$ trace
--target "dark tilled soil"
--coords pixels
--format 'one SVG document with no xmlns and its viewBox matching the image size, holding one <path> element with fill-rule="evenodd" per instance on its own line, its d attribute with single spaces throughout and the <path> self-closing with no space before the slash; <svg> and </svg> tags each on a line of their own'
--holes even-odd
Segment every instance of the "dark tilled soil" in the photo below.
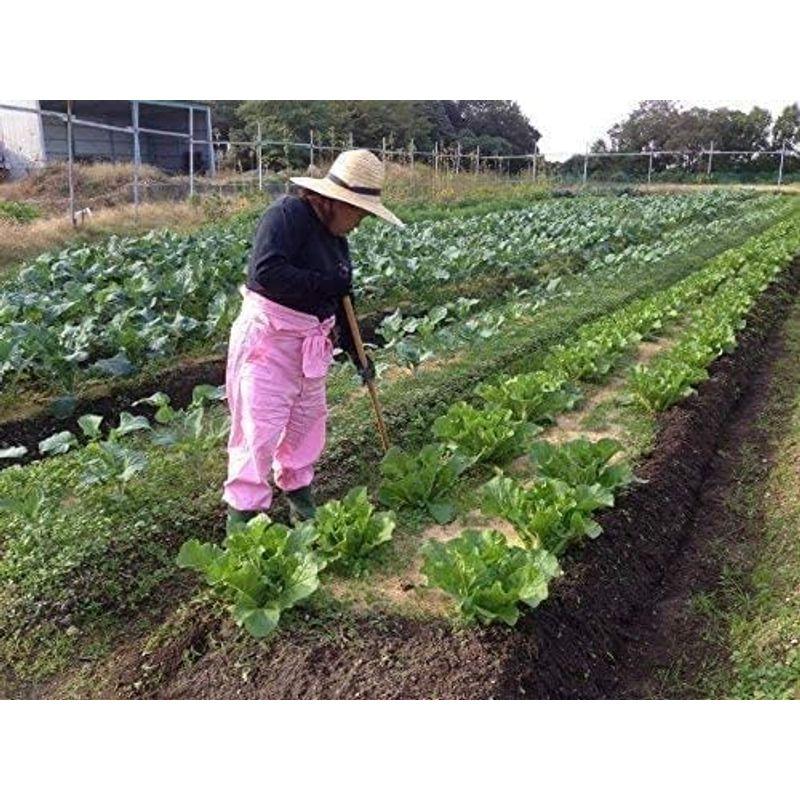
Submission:
<svg viewBox="0 0 800 800">
<path fill-rule="evenodd" d="M 726 571 L 735 574 L 748 574 L 757 562 L 764 539 L 758 535 L 763 528 L 763 506 L 750 507 L 741 502 L 731 502 L 743 481 L 752 486 L 768 478 L 781 438 L 775 430 L 759 423 L 770 399 L 773 383 L 773 365 L 785 352 L 783 337 L 776 330 L 763 346 L 761 362 L 755 370 L 746 391 L 735 409 L 706 471 L 707 475 L 681 548 L 674 556 L 666 577 L 650 605 L 637 617 L 634 624 L 640 633 L 621 654 L 617 692 L 621 697 L 638 698 L 670 697 L 703 698 L 703 687 L 696 678 L 728 657 L 724 645 L 717 637 L 708 635 L 708 620 L 691 609 L 692 599 L 702 593 L 717 592 Z"/>
<path fill-rule="evenodd" d="M 711 463 L 726 428 L 766 354 L 774 327 L 785 315 L 800 286 L 799 262 L 762 296 L 734 353 L 717 360 L 697 394 L 664 414 L 653 452 L 638 473 L 647 481 L 620 499 L 619 505 L 601 518 L 605 533 L 564 565 L 566 576 L 555 587 L 551 598 L 513 630 L 496 628 L 453 631 L 445 624 L 376 616 L 360 618 L 343 617 L 329 624 L 299 621 L 265 646 L 221 634 L 219 623 L 205 631 L 192 666 L 173 663 L 159 672 L 163 680 L 142 695 L 162 697 L 343 698 L 593 698 L 631 696 L 631 674 L 627 666 L 632 644 L 648 641 L 653 634 L 650 613 L 689 536 L 690 524 Z M 148 656 L 157 666 L 161 655 L 154 651 Z M 137 673 L 132 663 L 127 675 Z"/>
<path fill-rule="evenodd" d="M 154 377 L 145 381 L 113 387 L 103 396 L 80 399 L 73 413 L 67 419 L 57 419 L 45 410 L 32 416 L 9 420 L 0 424 L 0 448 L 15 445 L 24 445 L 28 450 L 26 456 L 13 462 L 0 461 L 0 469 L 16 464 L 24 464 L 41 458 L 38 449 L 38 443 L 56 432 L 68 430 L 76 434 L 82 434 L 77 420 L 84 414 L 96 414 L 104 417 L 104 430 L 117 425 L 122 410 L 142 415 L 153 421 L 155 410 L 148 406 L 131 407 L 134 402 L 161 390 L 169 395 L 174 407 L 181 408 L 187 406 L 191 400 L 194 387 L 199 384 L 219 385 L 224 382 L 225 362 L 221 357 L 199 361 L 193 361 L 165 370 Z"/>
</svg>

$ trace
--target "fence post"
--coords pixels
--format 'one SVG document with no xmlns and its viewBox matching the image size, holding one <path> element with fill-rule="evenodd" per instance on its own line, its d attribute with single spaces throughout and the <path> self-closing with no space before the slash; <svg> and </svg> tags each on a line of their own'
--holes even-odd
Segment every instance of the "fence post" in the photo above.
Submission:
<svg viewBox="0 0 800 800">
<path fill-rule="evenodd" d="M 434 158 L 434 184 L 438 179 L 439 158 L 438 153 L 438 139 L 434 144 L 434 152 L 433 150 Z"/>
<path fill-rule="evenodd" d="M 262 133 L 262 126 L 259 121 L 257 124 L 257 135 L 258 139 L 257 146 L 258 183 L 259 192 L 263 192 L 263 156 Z"/>
<path fill-rule="evenodd" d="M 708 162 L 707 167 L 707 174 L 710 178 L 712 170 L 713 155 L 714 149 L 714 142 L 712 139 L 710 146 Z"/>
<path fill-rule="evenodd" d="M 583 176 L 582 183 L 587 184 L 588 174 L 589 147 L 587 143 L 585 152 L 583 170 Z"/>
<path fill-rule="evenodd" d="M 309 168 L 313 170 L 314 164 L 314 133 L 312 128 L 309 133 L 310 138 L 309 140 L 310 144 L 309 149 Z"/>
<path fill-rule="evenodd" d="M 651 182 L 653 160 L 653 152 L 651 147 L 650 149 L 648 161 L 648 167 L 647 182 L 649 186 Z"/>
<path fill-rule="evenodd" d="M 134 204 L 135 220 L 138 225 L 139 219 L 139 170 L 141 159 L 139 131 L 139 101 L 135 99 L 132 104 L 133 139 L 134 149 Z"/>
<path fill-rule="evenodd" d="M 479 144 L 476 148 L 476 162 L 475 171 L 476 175 L 479 174 L 480 170 L 480 149 Z"/>
<path fill-rule="evenodd" d="M 348 149 L 353 149 L 354 145 L 353 135 L 352 131 L 351 131 L 348 136 Z"/>
<path fill-rule="evenodd" d="M 532 160 L 532 180 L 535 184 L 537 181 L 537 150 L 538 148 L 535 142 L 534 149 Z"/>
<path fill-rule="evenodd" d="M 457 175 L 460 171 L 461 149 L 460 140 L 458 143 L 457 141 L 456 158 L 456 166 L 455 171 Z"/>
<path fill-rule="evenodd" d="M 74 162 L 73 134 L 72 115 L 72 100 L 67 100 L 67 140 L 68 162 L 68 178 L 69 200 L 69 213 L 72 226 L 76 227 L 74 193 L 74 176 L 73 172 Z"/>
<path fill-rule="evenodd" d="M 194 195 L 194 124 L 193 120 L 194 114 L 194 109 L 190 105 L 189 112 L 189 196 L 191 199 Z"/>
<path fill-rule="evenodd" d="M 381 159 L 385 166 L 386 158 L 386 136 L 382 137 L 382 145 L 381 150 L 382 154 Z"/>
<path fill-rule="evenodd" d="M 782 185 L 784 166 L 785 155 L 786 147 L 786 142 L 784 141 L 781 148 L 780 157 L 777 186 L 781 186 Z"/>
<path fill-rule="evenodd" d="M 212 178 L 216 176 L 216 159 L 212 137 L 212 128 L 211 111 L 210 107 L 207 107 L 206 112 L 206 126 L 208 141 L 209 156 L 210 174 Z"/>
</svg>

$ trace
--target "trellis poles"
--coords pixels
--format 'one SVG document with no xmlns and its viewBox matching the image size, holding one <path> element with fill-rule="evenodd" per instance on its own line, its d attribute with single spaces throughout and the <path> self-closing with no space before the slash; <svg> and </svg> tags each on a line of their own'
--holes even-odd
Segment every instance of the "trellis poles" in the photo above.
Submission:
<svg viewBox="0 0 800 800">
<path fill-rule="evenodd" d="M 258 139 L 257 146 L 258 185 L 259 187 L 259 192 L 263 192 L 263 155 L 262 132 L 262 127 L 261 122 L 257 122 L 257 135 Z"/>
<path fill-rule="evenodd" d="M 216 164 L 215 153 L 213 145 L 211 111 L 210 107 L 206 107 L 206 124 L 209 158 L 210 171 L 211 177 L 215 177 L 216 173 Z"/>
<path fill-rule="evenodd" d="M 188 120 L 189 122 L 188 128 L 189 130 L 189 194 L 190 200 L 194 195 L 194 111 L 193 107 L 190 107 L 188 112 L 189 116 Z"/>
<path fill-rule="evenodd" d="M 587 143 L 584 157 L 583 172 L 582 183 L 587 184 L 588 174 L 589 147 Z"/>
<path fill-rule="evenodd" d="M 135 99 L 132 103 L 132 117 L 133 133 L 134 155 L 134 180 L 133 184 L 134 192 L 134 210 L 135 220 L 138 225 L 139 219 L 139 171 L 141 163 L 141 156 L 139 130 L 139 102 Z"/>
<path fill-rule="evenodd" d="M 75 208 L 74 181 L 74 155 L 73 134 L 72 111 L 72 101 L 67 99 L 67 118 L 66 122 L 67 130 L 68 175 L 69 207 L 70 220 L 73 227 L 76 227 Z"/>
</svg>

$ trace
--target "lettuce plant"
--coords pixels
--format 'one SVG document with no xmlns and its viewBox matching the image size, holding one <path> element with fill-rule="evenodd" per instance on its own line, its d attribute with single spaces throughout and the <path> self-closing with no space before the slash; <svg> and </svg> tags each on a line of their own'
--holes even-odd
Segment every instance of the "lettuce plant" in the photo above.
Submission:
<svg viewBox="0 0 800 800">
<path fill-rule="evenodd" d="M 547 478 L 538 480 L 528 487 L 523 486 L 513 479 L 498 474 L 482 488 L 482 507 L 484 512 L 500 517 L 510 523 L 528 548 L 533 549 L 542 548 L 556 555 L 560 555 L 570 546 L 585 538 L 596 538 L 603 530 L 590 514 L 599 509 L 613 505 L 613 494 L 599 485 L 590 486 L 584 485 L 572 487 L 562 481 Z"/>
<path fill-rule="evenodd" d="M 462 400 L 450 406 L 446 414 L 435 420 L 432 430 L 435 436 L 456 450 L 477 461 L 485 461 L 501 464 L 519 454 L 524 448 L 526 440 L 541 429 L 533 425 L 514 418 L 511 409 L 491 405 L 478 409 Z"/>
<path fill-rule="evenodd" d="M 630 398 L 650 412 L 662 411 L 684 398 L 694 393 L 693 385 L 706 379 L 708 375 L 706 370 L 691 364 L 665 358 L 654 364 L 646 365 L 636 365 L 631 372 L 629 379 Z"/>
<path fill-rule="evenodd" d="M 573 389 L 563 387 L 563 380 L 546 372 L 540 371 L 515 376 L 494 384 L 481 384 L 475 393 L 487 403 L 509 409 L 512 413 L 514 419 L 529 421 L 538 424 L 551 424 L 558 414 L 574 407 L 580 397 L 580 393 Z"/>
<path fill-rule="evenodd" d="M 451 453 L 441 445 L 429 444 L 416 454 L 408 454 L 396 447 L 391 448 L 382 460 L 380 468 L 383 479 L 378 496 L 383 504 L 395 508 L 410 506 L 425 509 L 441 525 L 452 520 L 455 515 L 455 508 L 451 500 L 452 492 L 461 474 L 471 465 L 472 461 L 457 453 Z"/>
<path fill-rule="evenodd" d="M 635 480 L 630 466 L 626 463 L 610 464 L 611 459 L 623 449 L 620 443 L 610 438 L 604 438 L 596 442 L 585 439 L 576 439 L 561 445 L 555 445 L 542 441 L 533 443 L 530 456 L 539 476 L 561 480 L 571 486 L 587 486 L 598 485 L 613 492 Z"/>
<path fill-rule="evenodd" d="M 332 500 L 317 509 L 315 518 L 303 524 L 314 531 L 316 545 L 328 563 L 333 563 L 350 572 L 358 572 L 362 568 L 364 560 L 380 545 L 390 540 L 396 523 L 393 511 L 377 513 L 368 498 L 366 487 L 361 486 L 350 490 L 342 500 Z"/>
<path fill-rule="evenodd" d="M 422 548 L 424 562 L 421 570 L 430 585 L 441 589 L 456 598 L 459 611 L 466 620 L 487 623 L 499 621 L 512 626 L 518 621 L 520 603 L 533 609 L 548 597 L 548 582 L 560 573 L 556 557 L 542 550 L 533 551 L 509 545 L 502 534 L 493 530 L 465 530 L 460 536 L 447 542 L 429 541 Z"/>
<path fill-rule="evenodd" d="M 183 543 L 177 558 L 177 565 L 200 572 L 229 607 L 236 622 L 257 639 L 266 636 L 277 627 L 282 612 L 310 596 L 318 587 L 318 573 L 323 564 L 310 547 L 316 535 L 312 528 L 291 529 L 271 521 L 268 516 L 261 514 L 230 532 L 221 546 L 192 539 Z"/>
</svg>

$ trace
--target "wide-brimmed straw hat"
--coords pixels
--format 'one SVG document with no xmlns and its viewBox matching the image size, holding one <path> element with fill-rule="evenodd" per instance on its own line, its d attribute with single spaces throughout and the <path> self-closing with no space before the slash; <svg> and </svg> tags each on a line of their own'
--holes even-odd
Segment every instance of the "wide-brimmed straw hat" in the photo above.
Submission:
<svg viewBox="0 0 800 800">
<path fill-rule="evenodd" d="M 289 180 L 295 184 L 324 196 L 347 203 L 362 209 L 394 225 L 404 228 L 404 223 L 381 203 L 381 194 L 385 177 L 385 168 L 380 159 L 366 149 L 343 151 L 335 160 L 325 178 L 293 177 Z"/>
</svg>

